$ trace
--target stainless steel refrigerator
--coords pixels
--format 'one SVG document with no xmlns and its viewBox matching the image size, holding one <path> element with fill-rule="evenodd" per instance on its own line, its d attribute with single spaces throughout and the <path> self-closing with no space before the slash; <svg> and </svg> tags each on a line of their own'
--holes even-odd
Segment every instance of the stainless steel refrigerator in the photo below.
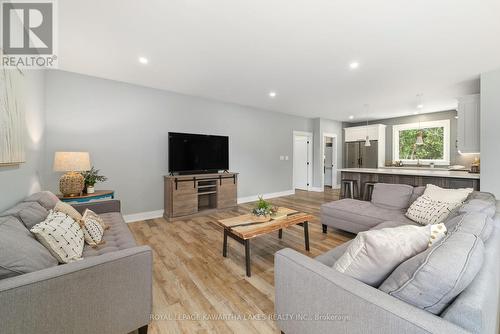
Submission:
<svg viewBox="0 0 500 334">
<path fill-rule="evenodd" d="M 370 140 L 371 146 L 365 146 L 365 141 L 351 142 L 345 142 L 344 168 L 378 168 L 378 140 Z"/>
</svg>

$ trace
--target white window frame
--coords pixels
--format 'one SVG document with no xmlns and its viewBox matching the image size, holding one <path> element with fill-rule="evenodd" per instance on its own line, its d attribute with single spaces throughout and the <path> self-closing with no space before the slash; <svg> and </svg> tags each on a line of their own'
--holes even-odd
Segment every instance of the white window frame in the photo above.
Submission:
<svg viewBox="0 0 500 334">
<path fill-rule="evenodd" d="M 407 164 L 416 164 L 419 162 L 422 164 L 427 164 L 434 163 L 437 165 L 450 165 L 450 120 L 440 120 L 438 121 L 429 121 L 425 122 L 395 125 L 392 127 L 393 133 L 393 160 L 397 161 L 399 160 Z M 403 130 L 412 130 L 419 129 L 432 128 L 435 127 L 444 127 L 443 136 L 444 136 L 443 141 L 443 151 L 444 155 L 443 159 L 419 159 L 421 160 L 401 159 L 399 157 L 399 132 Z"/>
</svg>

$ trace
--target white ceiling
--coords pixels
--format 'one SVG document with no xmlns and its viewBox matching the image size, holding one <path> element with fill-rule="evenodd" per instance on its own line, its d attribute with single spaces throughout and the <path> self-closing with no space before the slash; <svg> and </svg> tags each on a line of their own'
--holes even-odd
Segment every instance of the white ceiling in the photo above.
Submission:
<svg viewBox="0 0 500 334">
<path fill-rule="evenodd" d="M 410 114 L 416 110 L 416 94 L 423 93 L 424 113 L 456 108 L 455 96 L 479 92 L 478 74 L 500 67 L 500 0 L 423 0 L 413 1 L 391 0 L 343 0 L 150 0 L 146 1 L 116 0 L 59 0 L 59 64 L 61 69 L 90 75 L 303 116 L 345 120 L 352 114 L 357 120 L 389 117 Z M 360 61 L 358 70 L 349 70 L 350 61 Z M 139 56 L 148 57 L 149 65 L 143 65 L 137 61 Z M 278 92 L 275 100 L 268 97 L 269 90 Z M 368 116 L 363 104 L 370 104 Z"/>
</svg>

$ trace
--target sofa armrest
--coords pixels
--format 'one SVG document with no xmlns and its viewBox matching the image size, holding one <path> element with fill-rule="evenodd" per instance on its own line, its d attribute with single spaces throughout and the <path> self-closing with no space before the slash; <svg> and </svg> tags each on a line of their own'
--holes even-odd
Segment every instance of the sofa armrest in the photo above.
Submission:
<svg viewBox="0 0 500 334">
<path fill-rule="evenodd" d="M 439 317 L 397 299 L 385 293 L 341 273 L 309 257 L 290 249 L 283 249 L 275 254 L 275 309 L 279 327 L 285 334 L 304 333 L 415 333 L 469 333 L 463 329 Z"/>
<path fill-rule="evenodd" d="M 121 204 L 119 200 L 113 200 L 108 200 L 92 202 L 81 203 L 77 203 L 71 204 L 77 211 L 83 214 L 86 209 L 91 210 L 98 214 L 113 212 L 121 212 Z"/>
<path fill-rule="evenodd" d="M 0 281 L 0 334 L 26 333 L 55 334 L 62 333 L 114 333 L 119 334 L 128 333 L 149 323 L 152 309 L 152 250 L 147 246 L 141 246 L 92 257 L 79 261 L 54 267 L 6 279 Z"/>
</svg>

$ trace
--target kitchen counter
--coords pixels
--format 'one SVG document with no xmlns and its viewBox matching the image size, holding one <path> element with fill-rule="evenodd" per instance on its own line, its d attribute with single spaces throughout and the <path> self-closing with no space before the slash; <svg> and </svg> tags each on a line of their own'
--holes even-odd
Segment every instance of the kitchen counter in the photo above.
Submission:
<svg viewBox="0 0 500 334">
<path fill-rule="evenodd" d="M 455 189 L 460 188 L 472 188 L 475 190 L 480 190 L 480 175 L 470 173 L 466 171 L 457 171 L 424 169 L 408 168 L 401 167 L 397 168 L 347 168 L 341 169 L 341 180 L 355 180 L 358 191 L 353 192 L 358 193 L 361 198 L 365 198 L 365 193 L 367 190 L 367 184 L 372 183 L 380 183 L 405 184 L 415 186 L 425 186 L 428 184 L 433 184 L 443 188 Z M 345 197 L 345 189 L 341 189 L 341 196 Z"/>
<path fill-rule="evenodd" d="M 410 168 L 406 169 L 403 167 L 392 167 L 390 168 L 349 168 L 339 169 L 339 171 L 344 172 L 364 173 L 383 174 L 400 175 L 421 176 L 438 177 L 453 178 L 476 179 L 480 179 L 480 174 L 470 173 L 466 171 L 452 171 L 440 169 L 438 170 L 433 170 L 429 168 L 423 169 Z"/>
</svg>

